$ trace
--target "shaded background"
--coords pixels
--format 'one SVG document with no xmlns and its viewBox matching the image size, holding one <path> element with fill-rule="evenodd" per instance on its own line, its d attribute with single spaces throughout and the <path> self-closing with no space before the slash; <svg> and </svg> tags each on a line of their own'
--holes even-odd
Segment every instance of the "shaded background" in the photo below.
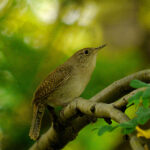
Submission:
<svg viewBox="0 0 150 150">
<path fill-rule="evenodd" d="M 37 86 L 44 77 L 57 66 L 62 63 L 75 52 L 80 49 L 86 47 L 93 47 L 107 43 L 108 45 L 99 55 L 97 61 L 97 65 L 91 80 L 85 91 L 82 95 L 85 98 L 89 98 L 114 81 L 134 72 L 150 67 L 150 1 L 148 0 L 100 0 L 0 0 L 0 150 L 26 150 L 34 143 L 29 139 L 28 134 L 32 115 L 31 104 L 32 95 Z M 128 149 L 128 144 L 124 142 L 121 133 L 118 129 L 112 133 L 107 133 L 100 137 L 97 135 L 97 131 L 91 130 L 105 124 L 101 118 L 96 124 L 91 124 L 82 130 L 76 140 L 68 144 L 63 150 L 116 150 L 121 148 Z M 42 126 L 42 133 L 46 131 L 50 124 L 47 113 L 45 114 Z M 127 112 L 132 114 L 133 109 Z"/>
</svg>

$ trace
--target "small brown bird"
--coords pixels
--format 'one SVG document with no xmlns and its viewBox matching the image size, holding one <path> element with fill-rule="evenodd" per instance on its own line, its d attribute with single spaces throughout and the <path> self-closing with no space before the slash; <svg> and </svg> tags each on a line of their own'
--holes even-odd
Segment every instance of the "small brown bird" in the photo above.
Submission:
<svg viewBox="0 0 150 150">
<path fill-rule="evenodd" d="M 40 130 L 42 118 L 44 114 L 45 109 L 48 105 L 52 107 L 59 106 L 63 106 L 70 102 L 81 95 L 89 81 L 96 64 L 96 57 L 99 50 L 106 46 L 107 45 L 103 45 L 96 48 L 85 48 L 78 51 L 63 64 L 58 67 L 46 77 L 46 78 L 40 85 L 37 89 L 34 96 L 33 101 L 33 117 L 29 135 L 31 139 L 35 140 L 38 138 Z"/>
</svg>

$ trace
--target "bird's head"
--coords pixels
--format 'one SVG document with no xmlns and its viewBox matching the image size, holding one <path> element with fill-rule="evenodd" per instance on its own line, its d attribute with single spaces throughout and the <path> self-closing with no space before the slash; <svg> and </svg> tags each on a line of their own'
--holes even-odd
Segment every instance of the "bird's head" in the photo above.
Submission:
<svg viewBox="0 0 150 150">
<path fill-rule="evenodd" d="M 74 65 L 75 64 L 78 66 L 85 67 L 91 65 L 96 62 L 96 57 L 99 51 L 107 45 L 105 44 L 98 47 L 94 48 L 84 48 L 78 51 L 70 58 Z"/>
</svg>

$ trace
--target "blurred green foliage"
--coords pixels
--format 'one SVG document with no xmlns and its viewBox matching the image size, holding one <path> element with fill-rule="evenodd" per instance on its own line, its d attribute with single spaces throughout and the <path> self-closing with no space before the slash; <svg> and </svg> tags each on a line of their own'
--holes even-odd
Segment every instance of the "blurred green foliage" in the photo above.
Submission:
<svg viewBox="0 0 150 150">
<path fill-rule="evenodd" d="M 62 63 L 76 51 L 79 49 L 86 47 L 94 47 L 108 42 L 108 46 L 98 55 L 97 65 L 91 80 L 82 96 L 86 98 L 89 98 L 114 81 L 136 71 L 149 67 L 149 60 L 150 54 L 149 49 L 150 19 L 150 0 L 145 0 L 141 1 L 137 0 L 130 1 L 126 0 L 106 0 L 108 1 L 100 0 L 44 0 L 1 0 L 0 3 L 0 149 L 5 150 L 13 150 L 17 149 L 24 150 L 28 149 L 33 143 L 29 138 L 28 135 L 31 119 L 31 102 L 33 93 L 37 86 L 44 77 L 57 66 Z M 92 129 L 104 124 L 104 121 L 100 120 L 96 123 L 88 126 L 80 132 L 76 140 L 68 144 L 63 150 L 92 150 L 90 149 L 99 150 L 110 150 L 117 149 L 118 145 L 122 143 L 120 131 L 116 130 L 115 132 L 98 137 L 96 132 L 92 131 Z M 50 126 L 46 114 L 42 124 L 43 132 Z"/>
</svg>

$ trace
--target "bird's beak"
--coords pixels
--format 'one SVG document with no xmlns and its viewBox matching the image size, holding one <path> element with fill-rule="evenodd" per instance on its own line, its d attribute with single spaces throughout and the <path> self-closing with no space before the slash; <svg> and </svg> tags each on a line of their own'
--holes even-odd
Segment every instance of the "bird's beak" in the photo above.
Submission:
<svg viewBox="0 0 150 150">
<path fill-rule="evenodd" d="M 106 44 L 104 44 L 98 47 L 92 49 L 97 52 L 106 46 Z"/>
</svg>

